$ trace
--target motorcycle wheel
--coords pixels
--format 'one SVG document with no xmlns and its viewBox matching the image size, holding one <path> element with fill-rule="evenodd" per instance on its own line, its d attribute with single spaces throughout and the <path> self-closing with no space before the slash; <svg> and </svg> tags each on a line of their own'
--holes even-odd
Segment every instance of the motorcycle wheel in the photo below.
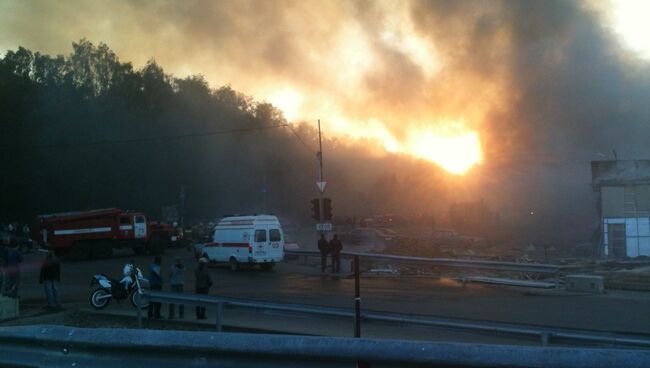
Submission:
<svg viewBox="0 0 650 368">
<path fill-rule="evenodd" d="M 99 310 L 104 308 L 109 305 L 111 298 L 107 298 L 99 299 L 97 298 L 102 297 L 110 294 L 107 290 L 102 288 L 98 288 L 92 292 L 90 299 L 91 306 L 95 309 Z"/>
<path fill-rule="evenodd" d="M 138 295 L 141 295 L 143 298 L 142 302 L 140 306 L 141 309 L 147 309 L 149 305 L 149 302 L 147 296 L 146 290 L 143 289 L 144 294 L 139 294 L 137 290 L 135 289 L 134 289 L 131 294 L 130 300 L 134 308 L 138 308 Z"/>
</svg>

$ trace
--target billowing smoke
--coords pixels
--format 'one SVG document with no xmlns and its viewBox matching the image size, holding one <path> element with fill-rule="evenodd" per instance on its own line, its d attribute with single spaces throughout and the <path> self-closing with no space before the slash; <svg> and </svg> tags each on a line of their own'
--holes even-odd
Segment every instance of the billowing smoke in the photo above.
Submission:
<svg viewBox="0 0 650 368">
<path fill-rule="evenodd" d="M 225 84 L 281 107 L 289 120 L 323 120 L 326 134 L 379 139 L 388 150 L 426 157 L 416 146 L 421 135 L 446 136 L 477 132 L 482 150 L 482 163 L 457 183 L 460 198 L 486 198 L 508 215 L 536 212 L 551 230 L 561 228 L 567 234 L 576 226 L 584 235 L 595 220 L 594 202 L 589 183 L 589 160 L 603 158 L 615 148 L 621 158 L 647 158 L 650 127 L 650 66 L 623 50 L 597 10 L 588 3 L 572 1 L 354 1 L 249 1 L 163 2 L 11 2 L 0 5 L 0 50 L 22 46 L 51 53 L 68 53 L 70 42 L 85 37 L 95 42 L 105 41 L 121 58 L 142 66 L 151 57 L 176 76 L 201 73 L 214 87 Z M 445 160 L 445 151 L 431 154 L 435 161 Z"/>
</svg>

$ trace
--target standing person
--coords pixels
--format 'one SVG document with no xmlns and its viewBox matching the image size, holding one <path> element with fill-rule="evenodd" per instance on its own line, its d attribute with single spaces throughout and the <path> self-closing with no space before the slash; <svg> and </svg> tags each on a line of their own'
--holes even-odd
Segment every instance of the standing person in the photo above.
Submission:
<svg viewBox="0 0 650 368">
<path fill-rule="evenodd" d="M 332 239 L 329 244 L 330 251 L 332 255 L 332 272 L 336 273 L 340 273 L 340 253 L 342 250 L 342 243 L 338 238 L 337 234 L 334 234 Z"/>
<path fill-rule="evenodd" d="M 170 280 L 171 290 L 177 292 L 183 292 L 184 282 L 185 267 L 181 261 L 180 257 L 176 257 L 175 262 L 170 269 Z M 173 319 L 175 314 L 175 304 L 169 304 L 169 319 Z M 178 314 L 181 319 L 184 317 L 184 305 L 180 304 L 178 307 Z"/>
<path fill-rule="evenodd" d="M 318 242 L 318 248 L 320 252 L 321 256 L 321 272 L 324 273 L 327 265 L 327 258 L 329 251 L 329 244 L 325 237 L 325 235 L 321 233 L 321 236 Z"/>
<path fill-rule="evenodd" d="M 197 294 L 208 294 L 209 289 L 212 285 L 212 281 L 210 277 L 208 272 L 207 267 L 208 260 L 202 256 L 199 260 L 199 264 L 197 269 L 195 271 L 195 286 Z M 206 308 L 202 306 L 196 306 L 196 319 L 206 319 Z"/>
<path fill-rule="evenodd" d="M 7 269 L 8 265 L 8 252 L 10 241 L 10 237 L 4 237 L 0 243 L 0 296 L 4 296 L 8 292 L 8 288 L 9 280 Z"/>
<path fill-rule="evenodd" d="M 39 279 L 39 283 L 44 285 L 44 287 L 47 299 L 47 304 L 46 309 L 61 308 L 59 297 L 58 288 L 58 284 L 60 281 L 60 263 L 51 250 L 47 253 L 46 257 L 41 266 Z"/>
<path fill-rule="evenodd" d="M 30 236 L 31 231 L 30 227 L 26 224 L 22 227 L 22 231 L 24 236 L 29 238 Z"/>
<path fill-rule="evenodd" d="M 161 259 L 160 255 L 156 255 L 153 263 L 149 265 L 149 284 L 151 290 L 162 290 L 163 281 L 161 275 Z M 148 309 L 148 317 L 151 318 L 160 319 L 160 314 L 161 302 L 150 302 Z"/>
<path fill-rule="evenodd" d="M 18 290 L 20 278 L 20 266 L 19 264 L 23 261 L 23 257 L 21 253 L 18 249 L 17 242 L 13 242 L 13 244 L 7 250 L 7 293 L 6 295 L 12 298 L 18 298 Z"/>
</svg>

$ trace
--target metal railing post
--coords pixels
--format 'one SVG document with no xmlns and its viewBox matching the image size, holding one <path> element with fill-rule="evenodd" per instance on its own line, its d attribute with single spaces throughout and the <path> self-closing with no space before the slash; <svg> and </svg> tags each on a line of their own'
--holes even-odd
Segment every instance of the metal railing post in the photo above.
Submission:
<svg viewBox="0 0 650 368">
<path fill-rule="evenodd" d="M 223 308 L 223 303 L 219 302 L 221 303 L 217 303 L 216 310 L 216 328 L 217 332 L 222 332 Z"/>
<path fill-rule="evenodd" d="M 549 333 L 545 332 L 543 332 L 540 334 L 541 344 L 543 346 L 548 346 L 549 340 L 550 338 Z"/>
<path fill-rule="evenodd" d="M 360 304 L 361 300 L 360 293 L 360 277 L 359 260 L 359 256 L 355 255 L 354 258 L 355 285 L 355 304 L 354 333 L 354 337 L 359 338 L 361 335 L 360 318 L 361 320 L 360 311 Z"/>
<path fill-rule="evenodd" d="M 142 316 L 142 295 L 140 292 L 137 297 L 138 299 L 136 305 L 137 303 L 137 308 L 136 306 L 137 312 L 137 318 L 138 328 L 142 328 L 143 327 Z"/>
</svg>

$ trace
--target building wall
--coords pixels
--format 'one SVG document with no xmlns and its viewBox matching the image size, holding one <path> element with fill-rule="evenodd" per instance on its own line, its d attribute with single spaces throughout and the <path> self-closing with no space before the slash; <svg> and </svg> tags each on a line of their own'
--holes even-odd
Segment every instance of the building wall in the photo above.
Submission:
<svg viewBox="0 0 650 368">
<path fill-rule="evenodd" d="M 603 186 L 601 189 L 601 203 L 602 217 L 646 217 L 650 212 L 650 185 L 639 185 L 631 186 Z"/>
<path fill-rule="evenodd" d="M 625 187 L 601 187 L 602 215 L 604 217 L 625 217 L 624 198 Z"/>
<path fill-rule="evenodd" d="M 601 207 L 603 222 L 602 230 L 604 251 L 605 257 L 614 258 L 621 256 L 633 257 L 644 256 L 650 256 L 650 185 L 628 185 L 626 186 L 602 186 L 601 191 Z M 624 243 L 624 247 L 616 251 L 614 245 L 618 241 Z"/>
</svg>

